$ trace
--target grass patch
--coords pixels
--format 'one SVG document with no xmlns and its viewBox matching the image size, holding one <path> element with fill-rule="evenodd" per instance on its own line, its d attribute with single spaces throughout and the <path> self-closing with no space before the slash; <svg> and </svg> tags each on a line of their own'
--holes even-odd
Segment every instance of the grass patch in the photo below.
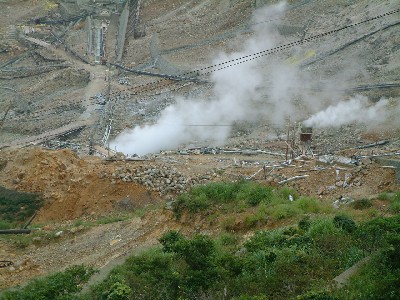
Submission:
<svg viewBox="0 0 400 300">
<path fill-rule="evenodd" d="M 332 235 L 336 235 L 340 233 L 340 228 L 336 227 L 334 224 L 333 220 L 327 218 L 323 218 L 321 219 L 317 219 L 312 222 L 309 229 L 308 230 L 308 234 L 311 238 L 316 239 L 320 238 L 327 235 L 332 236 Z"/>
<path fill-rule="evenodd" d="M 281 201 L 290 201 L 290 198 L 294 199 L 292 200 L 297 200 L 299 197 L 298 193 L 293 189 L 285 186 L 286 187 L 280 188 L 282 189 L 277 190 L 275 194 L 277 196 L 274 198 L 278 198 Z"/>
<path fill-rule="evenodd" d="M 56 273 L 43 278 L 33 280 L 26 286 L 17 291 L 4 291 L 2 299 L 7 300 L 32 299 L 53 299 L 57 300 L 76 299 L 73 295 L 81 290 L 82 284 L 88 281 L 90 277 L 95 273 L 94 269 L 81 265 L 75 266 L 69 268 L 63 272 Z"/>
<path fill-rule="evenodd" d="M 131 218 L 132 216 L 132 214 L 119 214 L 117 215 L 112 215 L 101 217 L 96 220 L 96 224 L 101 225 L 103 225 L 127 220 Z"/>
<path fill-rule="evenodd" d="M 386 192 L 384 192 L 378 195 L 378 199 L 387 201 L 390 200 L 391 200 L 392 196 L 388 193 Z"/>
<path fill-rule="evenodd" d="M 221 183 L 213 183 L 196 187 L 190 191 L 179 196 L 173 204 L 173 210 L 178 220 L 184 210 L 192 214 L 206 212 L 210 215 L 212 211 L 216 211 L 227 216 L 221 219 L 221 226 L 227 231 L 247 230 L 259 227 L 265 224 L 270 220 L 280 220 L 294 218 L 300 219 L 304 215 L 323 213 L 333 213 L 333 208 L 329 203 L 325 203 L 310 197 L 300 197 L 295 190 L 287 187 L 277 189 L 257 183 L 249 182 L 227 183 L 219 182 Z M 253 213 L 246 215 L 246 211 Z M 233 218 L 229 214 L 236 214 Z"/>
<path fill-rule="evenodd" d="M 302 212 L 307 213 L 317 213 L 321 212 L 322 208 L 322 204 L 313 198 L 307 197 L 301 197 L 301 198 L 294 202 L 294 206 L 301 210 Z"/>
<path fill-rule="evenodd" d="M 4 220 L 0 220 L 0 230 L 12 229 L 14 227 L 13 224 Z"/>
<path fill-rule="evenodd" d="M 298 197 L 294 190 L 286 188 L 276 191 L 269 187 L 260 184 L 249 182 L 229 183 L 219 182 L 195 187 L 190 191 L 179 196 L 177 198 L 173 205 L 173 209 L 178 219 L 182 212 L 186 210 L 191 213 L 196 213 L 208 210 L 216 206 L 223 211 L 231 212 L 233 210 L 237 212 L 242 212 L 248 208 L 266 204 L 286 202 L 289 201 L 289 194 L 294 198 Z"/>
<path fill-rule="evenodd" d="M 393 213 L 400 213 L 400 192 L 397 192 L 391 200 L 389 207 L 390 211 Z"/>
<path fill-rule="evenodd" d="M 350 204 L 353 209 L 360 210 L 371 208 L 373 205 L 372 201 L 368 199 L 360 199 L 355 201 Z"/>
<path fill-rule="evenodd" d="M 21 223 L 25 221 L 34 214 L 34 212 L 41 208 L 43 204 L 43 200 L 38 194 L 24 193 L 16 191 L 10 190 L 0 186 L 0 219 L 4 221 Z"/>
<path fill-rule="evenodd" d="M 237 201 L 242 201 L 246 202 L 249 206 L 256 206 L 260 204 L 262 202 L 267 203 L 271 202 L 274 195 L 272 189 L 268 187 L 263 187 L 259 185 L 255 184 L 243 184 L 239 190 L 235 197 Z"/>
<path fill-rule="evenodd" d="M 295 206 L 291 203 L 281 203 L 283 204 L 279 204 L 269 207 L 268 211 L 268 215 L 270 215 L 273 219 L 278 220 L 290 218 L 301 214 L 301 210 Z"/>
</svg>

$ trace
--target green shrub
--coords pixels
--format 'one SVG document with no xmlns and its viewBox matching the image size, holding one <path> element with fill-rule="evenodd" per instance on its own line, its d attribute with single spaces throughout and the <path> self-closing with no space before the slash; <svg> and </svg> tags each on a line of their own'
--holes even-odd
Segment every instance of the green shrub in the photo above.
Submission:
<svg viewBox="0 0 400 300">
<path fill-rule="evenodd" d="M 298 226 L 301 230 L 306 231 L 310 228 L 311 224 L 310 217 L 308 216 L 303 217 L 298 223 Z"/>
<path fill-rule="evenodd" d="M 13 227 L 11 223 L 4 220 L 0 220 L 0 230 L 12 229 L 11 228 Z"/>
<path fill-rule="evenodd" d="M 248 205 L 252 206 L 256 206 L 262 202 L 264 202 L 269 203 L 273 197 L 273 193 L 271 188 L 265 187 L 257 184 L 247 183 L 246 184 L 242 184 L 240 191 L 236 194 L 236 199 L 241 200 L 245 200 Z"/>
<path fill-rule="evenodd" d="M 341 289 L 335 291 L 339 299 L 369 299 L 373 300 L 377 299 L 381 300 L 392 299 L 400 299 L 400 270 L 388 265 L 384 256 L 380 255 L 380 253 L 376 253 L 368 263 L 360 267 L 356 274 L 350 278 L 349 282 Z"/>
<path fill-rule="evenodd" d="M 298 197 L 298 193 L 293 189 L 288 187 L 284 187 L 276 191 L 276 195 L 279 200 L 284 203 L 290 201 L 289 199 L 289 195 L 293 197 L 293 200 L 297 200 L 299 196 Z"/>
<path fill-rule="evenodd" d="M 386 192 L 379 194 L 378 199 L 383 200 L 390 200 L 392 197 Z"/>
<path fill-rule="evenodd" d="M 60 300 L 63 299 L 72 299 L 72 295 L 80 291 L 83 283 L 87 282 L 94 272 L 94 269 L 86 267 L 82 265 L 74 266 L 67 269 L 63 272 L 56 273 L 52 275 L 31 281 L 27 286 L 17 291 L 4 291 L 2 300 L 18 300 L 22 299 L 27 300 L 50 299 Z"/>
<path fill-rule="evenodd" d="M 387 218 L 379 217 L 363 223 L 359 226 L 355 233 L 361 246 L 367 251 L 373 251 L 379 248 L 387 247 L 388 243 L 387 239 L 391 234 L 400 234 L 400 215 L 395 215 L 397 216 Z"/>
<path fill-rule="evenodd" d="M 321 208 L 321 204 L 316 200 L 312 198 L 308 197 L 301 197 L 301 198 L 297 200 L 293 203 L 295 207 L 299 208 L 300 209 L 305 213 L 316 213 L 320 212 Z"/>
<path fill-rule="evenodd" d="M 273 219 L 277 220 L 290 218 L 298 215 L 301 214 L 301 210 L 297 207 L 292 204 L 294 203 L 288 203 L 286 204 L 279 204 L 275 206 L 271 206 L 269 209 L 269 213 Z"/>
<path fill-rule="evenodd" d="M 253 214 L 251 215 L 247 215 L 244 220 L 244 225 L 245 229 L 249 229 L 254 228 L 262 221 L 263 217 L 257 214 Z"/>
<path fill-rule="evenodd" d="M 115 286 L 120 287 L 120 292 L 127 296 L 129 291 L 128 286 L 132 292 L 127 299 L 179 299 L 179 294 L 180 276 L 174 264 L 174 254 L 162 252 L 158 249 L 149 249 L 137 256 L 132 256 L 127 259 L 124 264 L 114 268 L 106 279 L 98 284 L 92 287 L 90 293 L 85 295 L 86 299 L 106 299 L 111 294 Z"/>
<path fill-rule="evenodd" d="M 273 199 L 274 194 L 271 188 L 262 185 L 249 182 L 230 183 L 220 182 L 215 183 L 210 183 L 206 185 L 197 186 L 193 188 L 188 192 L 178 196 L 176 200 L 173 204 L 173 210 L 177 218 L 179 218 L 183 210 L 187 210 L 191 213 L 197 213 L 209 209 L 214 205 L 218 205 L 230 209 L 241 208 L 251 206 L 255 206 L 261 203 L 269 203 Z M 229 206 L 230 203 L 234 203 L 234 208 Z"/>
<path fill-rule="evenodd" d="M 329 292 L 325 291 L 321 291 L 317 292 L 312 291 L 300 296 L 299 296 L 295 299 L 300 300 L 338 300 L 338 298 L 334 296 Z"/>
<path fill-rule="evenodd" d="M 173 204 L 173 210 L 177 216 L 179 216 L 183 210 L 187 209 L 189 212 L 194 213 L 208 209 L 210 206 L 211 202 L 207 197 L 205 194 L 197 194 L 197 193 L 193 195 L 185 194 L 180 195 Z"/>
<path fill-rule="evenodd" d="M 268 296 L 264 295 L 250 296 L 246 295 L 242 295 L 242 296 L 232 298 L 232 300 L 266 300 L 271 299 Z"/>
<path fill-rule="evenodd" d="M 362 200 L 357 200 L 351 203 L 351 207 L 355 209 L 360 210 L 366 209 L 372 207 L 372 201 L 368 199 L 360 199 Z"/>
<path fill-rule="evenodd" d="M 245 242 L 244 245 L 250 252 L 254 252 L 262 250 L 266 251 L 270 249 L 282 249 L 286 247 L 305 248 L 309 246 L 311 241 L 309 237 L 300 233 L 299 230 L 293 227 L 289 227 L 287 228 L 283 228 L 272 230 L 257 231 L 255 235 Z"/>
<path fill-rule="evenodd" d="M 160 236 L 159 242 L 162 244 L 164 253 L 165 252 L 174 252 L 178 251 L 179 244 L 180 242 L 185 240 L 184 236 L 179 232 L 177 231 L 170 231 L 166 233 L 161 237 Z"/>
<path fill-rule="evenodd" d="M 320 218 L 322 219 L 317 219 L 312 222 L 307 234 L 308 234 L 308 236 L 314 239 L 317 239 L 324 236 L 333 236 L 341 232 L 340 231 L 336 226 L 335 227 L 332 220 L 325 218 Z"/>
<path fill-rule="evenodd" d="M 391 201 L 389 208 L 392 213 L 400 213 L 400 192 L 399 192 L 395 194 L 395 195 Z"/>
<path fill-rule="evenodd" d="M 355 222 L 349 217 L 344 215 L 336 215 L 333 220 L 333 225 L 334 223 L 335 227 L 340 228 L 345 231 L 349 233 L 351 233 L 355 231 L 357 227 L 356 226 Z"/>
<path fill-rule="evenodd" d="M 236 235 L 228 233 L 224 233 L 220 235 L 218 240 L 219 244 L 225 247 L 233 247 L 238 245 L 240 238 Z"/>
<path fill-rule="evenodd" d="M 206 196 L 206 198 L 214 202 L 219 203 L 225 203 L 231 201 L 235 198 L 236 194 L 242 186 L 243 183 L 233 183 L 219 182 L 211 183 L 193 188 L 192 193 L 194 195 L 200 194 Z"/>
<path fill-rule="evenodd" d="M 229 216 L 225 218 L 224 218 L 221 223 L 223 228 L 227 231 L 234 231 L 236 228 L 236 217 L 234 216 Z"/>
<path fill-rule="evenodd" d="M 284 244 L 285 240 L 285 238 L 282 232 L 282 230 L 268 230 L 258 231 L 248 240 L 244 243 L 244 246 L 251 252 L 256 252 L 256 251 L 269 249 L 271 247 L 280 247 Z"/>
<path fill-rule="evenodd" d="M 40 196 L 36 194 L 24 193 L 11 190 L 5 188 L 0 186 L 0 219 L 5 221 L 22 222 L 33 215 L 35 211 L 39 209 L 43 204 L 43 200 Z"/>
<path fill-rule="evenodd" d="M 132 294 L 132 289 L 128 286 L 125 284 L 120 282 L 116 282 L 111 286 L 110 290 L 105 293 L 104 295 L 106 300 L 127 300 L 129 299 L 131 294 Z"/>
</svg>

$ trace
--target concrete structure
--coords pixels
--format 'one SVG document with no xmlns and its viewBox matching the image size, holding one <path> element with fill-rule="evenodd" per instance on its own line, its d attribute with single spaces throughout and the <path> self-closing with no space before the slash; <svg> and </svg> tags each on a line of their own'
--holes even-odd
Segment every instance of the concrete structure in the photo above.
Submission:
<svg viewBox="0 0 400 300">
<path fill-rule="evenodd" d="M 95 13 L 87 17 L 87 54 L 90 58 L 89 61 L 100 64 L 111 59 L 113 61 L 115 60 L 120 61 L 122 57 L 129 14 L 129 2 L 125 0 L 98 0 L 94 1 L 87 1 L 80 4 L 83 6 L 88 4 Z M 112 32 L 118 31 L 118 34 L 111 36 L 106 34 L 112 21 Z M 113 40 L 113 44 L 108 40 L 106 44 L 106 37 Z M 110 44 L 116 45 L 112 47 Z M 115 51 L 115 53 L 110 53 Z"/>
<path fill-rule="evenodd" d="M 374 158 L 376 162 L 383 166 L 391 166 L 395 168 L 397 183 L 399 183 L 400 185 L 400 159 L 396 158 L 392 158 L 376 157 L 378 158 Z"/>
</svg>

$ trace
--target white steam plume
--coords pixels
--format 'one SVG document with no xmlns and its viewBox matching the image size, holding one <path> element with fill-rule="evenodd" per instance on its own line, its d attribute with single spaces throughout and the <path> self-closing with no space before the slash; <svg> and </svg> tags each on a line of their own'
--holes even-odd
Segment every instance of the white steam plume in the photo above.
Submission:
<svg viewBox="0 0 400 300">
<path fill-rule="evenodd" d="M 160 118 L 156 124 L 125 130 L 111 142 L 110 147 L 126 154 L 135 154 L 142 155 L 163 150 L 173 149 L 186 142 L 197 140 L 210 140 L 216 143 L 222 143 L 228 138 L 230 131 L 230 126 L 236 121 L 252 119 L 261 113 L 255 105 L 262 99 L 259 89 L 263 82 L 262 72 L 257 68 L 258 62 L 253 60 L 230 68 L 213 73 L 211 79 L 215 84 L 213 90 L 213 99 L 187 99 L 179 98 L 176 103 L 163 111 Z M 230 54 L 222 53 L 214 60 L 213 64 L 230 60 L 273 47 L 275 38 L 272 29 L 272 23 L 255 29 L 255 37 L 247 41 L 242 51 Z M 286 4 L 283 2 L 256 12 L 254 22 L 265 19 L 265 15 L 275 17 L 283 13 Z"/>
<path fill-rule="evenodd" d="M 338 104 L 332 105 L 312 116 L 304 122 L 304 126 L 309 126 L 322 128 L 327 127 L 338 127 L 355 122 L 368 125 L 376 124 L 383 120 L 387 116 L 388 112 L 386 108 L 388 104 L 388 99 L 382 99 L 370 106 L 366 97 L 359 95 L 347 101 L 339 102 Z"/>
<path fill-rule="evenodd" d="M 336 74 L 329 74 L 330 81 L 323 84 L 325 89 L 317 94 L 315 90 L 320 88 L 321 81 L 318 74 L 301 70 L 298 65 L 289 64 L 282 61 L 289 56 L 293 57 L 304 56 L 304 52 L 308 50 L 300 47 L 291 49 L 289 53 L 283 53 L 284 59 L 279 59 L 278 54 L 244 62 L 235 66 L 226 68 L 212 73 L 211 78 L 214 84 L 211 98 L 204 99 L 182 98 L 176 99 L 176 103 L 163 111 L 157 124 L 125 130 L 111 142 L 110 147 L 126 154 L 135 154 L 142 155 L 163 150 L 175 149 L 183 144 L 195 141 L 206 141 L 215 145 L 222 145 L 230 135 L 231 125 L 238 121 L 256 120 L 262 117 L 275 125 L 284 125 L 287 117 L 298 120 L 310 113 L 314 113 L 323 109 L 328 104 L 335 102 L 342 98 L 342 94 L 347 84 L 357 71 L 357 64 L 346 61 Z M 282 2 L 276 5 L 264 7 L 256 11 L 253 17 L 252 23 L 257 24 L 251 37 L 240 44 L 241 51 L 230 53 L 221 53 L 214 59 L 213 64 L 228 61 L 262 51 L 288 42 L 288 38 L 284 39 L 277 32 L 277 19 L 283 15 L 287 3 Z M 263 22 L 272 18 L 276 21 Z"/>
</svg>

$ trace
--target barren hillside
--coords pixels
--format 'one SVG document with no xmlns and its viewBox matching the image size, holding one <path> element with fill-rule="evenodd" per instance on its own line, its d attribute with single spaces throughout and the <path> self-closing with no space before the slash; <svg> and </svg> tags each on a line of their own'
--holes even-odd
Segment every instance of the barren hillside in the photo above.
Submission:
<svg viewBox="0 0 400 300">
<path fill-rule="evenodd" d="M 0 238 L 0 260 L 13 261 L 13 267 L 0 268 L 0 288 L 12 287 L 37 276 L 60 270 L 79 262 L 106 270 L 123 261 L 126 255 L 155 244 L 160 235 L 170 229 L 179 229 L 186 233 L 206 233 L 211 235 L 223 231 L 224 218 L 214 222 L 206 218 L 175 220 L 169 208 L 176 197 L 195 186 L 217 181 L 254 181 L 276 188 L 286 186 L 326 204 L 340 207 L 346 200 L 375 199 L 373 209 L 384 214 L 386 202 L 378 195 L 399 190 L 400 166 L 400 67 L 399 4 L 396 0 L 374 1 L 278 1 L 230 0 L 218 1 L 204 0 L 82 1 L 50 1 L 0 0 L 0 185 L 12 190 L 41 194 L 45 202 L 31 225 L 39 229 L 33 239 Z M 241 219 L 252 211 L 238 215 L 233 227 L 246 234 Z M 260 224 L 258 228 L 270 228 L 282 225 L 285 221 Z M 107 224 L 97 220 L 114 220 Z"/>
</svg>

